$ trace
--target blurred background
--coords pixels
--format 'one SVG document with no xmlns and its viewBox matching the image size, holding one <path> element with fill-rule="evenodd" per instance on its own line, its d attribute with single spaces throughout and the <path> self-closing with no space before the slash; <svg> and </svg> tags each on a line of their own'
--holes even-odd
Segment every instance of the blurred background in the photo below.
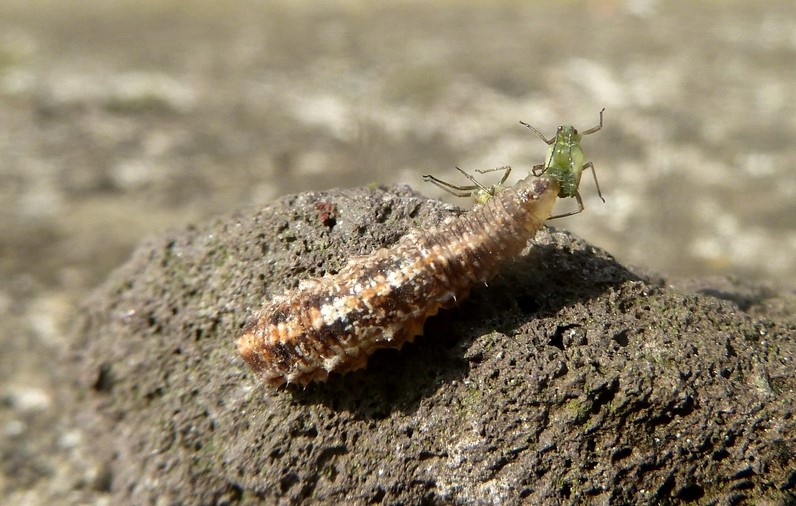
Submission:
<svg viewBox="0 0 796 506">
<path fill-rule="evenodd" d="M 467 207 L 471 205 L 421 181 L 424 173 L 459 182 L 454 166 L 470 171 L 512 165 L 514 182 L 543 160 L 547 146 L 517 122 L 524 120 L 551 137 L 559 124 L 572 124 L 583 130 L 597 125 L 599 109 L 606 107 L 604 129 L 582 140 L 587 159 L 594 162 L 606 203 L 600 202 L 589 173 L 580 185 L 587 211 L 551 224 L 571 230 L 613 254 L 622 262 L 673 276 L 706 277 L 726 274 L 745 281 L 793 287 L 796 279 L 796 3 L 790 0 L 700 2 L 691 0 L 494 1 L 452 2 L 129 0 L 0 0 L 0 401 L 0 450 L 6 458 L 0 478 L 0 493 L 34 501 L 93 480 L 76 431 L 59 425 L 52 357 L 65 347 L 70 318 L 81 300 L 147 236 L 196 223 L 246 207 L 264 205 L 287 193 L 376 184 L 406 183 L 423 194 Z"/>
</svg>

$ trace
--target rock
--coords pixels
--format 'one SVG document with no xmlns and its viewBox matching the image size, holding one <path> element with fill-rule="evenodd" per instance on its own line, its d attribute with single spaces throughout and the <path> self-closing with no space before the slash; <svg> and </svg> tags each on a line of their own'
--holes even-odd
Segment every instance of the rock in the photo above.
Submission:
<svg viewBox="0 0 796 506">
<path fill-rule="evenodd" d="M 106 483 L 117 503 L 215 503 L 556 504 L 560 503 L 655 504 L 670 502 L 735 503 L 742 501 L 776 504 L 793 500 L 796 483 L 796 331 L 793 317 L 744 312 L 729 298 L 674 290 L 658 277 L 634 273 L 600 250 L 565 232 L 547 227 L 537 235 L 528 254 L 510 265 L 487 287 L 478 287 L 467 301 L 426 321 L 425 336 L 399 350 L 381 350 L 370 358 L 368 368 L 318 384 L 276 390 L 259 383 L 235 352 L 235 338 L 265 298 L 297 285 L 299 280 L 336 271 L 349 258 L 393 243 L 411 228 L 432 226 L 454 211 L 402 187 L 343 190 L 287 196 L 258 211 L 250 211 L 148 241 L 84 304 L 67 365 L 76 380 L 72 415 L 107 470 Z"/>
</svg>

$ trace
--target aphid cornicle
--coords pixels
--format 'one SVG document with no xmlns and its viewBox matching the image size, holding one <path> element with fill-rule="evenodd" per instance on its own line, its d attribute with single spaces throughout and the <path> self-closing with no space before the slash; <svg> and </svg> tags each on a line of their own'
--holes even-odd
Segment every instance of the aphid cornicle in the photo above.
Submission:
<svg viewBox="0 0 796 506">
<path fill-rule="evenodd" d="M 421 333 L 426 319 L 468 295 L 471 287 L 491 280 L 506 262 L 518 256 L 552 212 L 557 196 L 574 196 L 580 200 L 577 190 L 583 157 L 578 144 L 580 138 L 573 127 L 560 127 L 570 144 L 552 155 L 539 174 L 532 174 L 510 187 L 503 186 L 511 167 L 501 167 L 505 172 L 498 185 L 486 187 L 459 169 L 474 185 L 456 186 L 431 176 L 423 178 L 459 196 L 473 196 L 479 204 L 470 212 L 449 219 L 429 230 L 414 230 L 389 247 L 350 261 L 335 275 L 301 281 L 297 289 L 267 301 L 237 341 L 238 352 L 264 382 L 277 386 L 286 383 L 306 384 L 325 380 L 331 372 L 345 373 L 365 366 L 370 355 L 379 348 L 398 348 Z M 570 181 L 574 181 L 574 187 L 563 188 Z M 566 153 L 572 154 L 568 163 Z"/>
</svg>

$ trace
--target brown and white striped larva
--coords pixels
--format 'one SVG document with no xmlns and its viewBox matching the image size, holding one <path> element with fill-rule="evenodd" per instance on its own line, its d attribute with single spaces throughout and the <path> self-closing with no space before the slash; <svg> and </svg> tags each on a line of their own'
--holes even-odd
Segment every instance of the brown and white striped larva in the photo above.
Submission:
<svg viewBox="0 0 796 506">
<path fill-rule="evenodd" d="M 277 386 L 286 383 L 306 384 L 327 379 L 330 372 L 344 373 L 364 367 L 370 355 L 379 348 L 399 348 L 422 333 L 424 322 L 441 308 L 448 308 L 469 294 L 471 287 L 491 280 L 506 262 L 518 256 L 545 221 L 550 217 L 557 197 L 561 195 L 562 184 L 557 174 L 552 171 L 539 177 L 531 175 L 510 187 L 501 186 L 511 169 L 504 166 L 506 173 L 498 185 L 487 189 L 466 173 L 474 186 L 457 187 L 428 175 L 424 178 L 460 196 L 472 195 L 480 203 L 472 211 L 446 220 L 431 230 L 413 230 L 394 245 L 350 261 L 337 274 L 300 282 L 298 288 L 266 302 L 253 322 L 246 327 L 237 343 L 239 353 L 264 382 Z"/>
</svg>

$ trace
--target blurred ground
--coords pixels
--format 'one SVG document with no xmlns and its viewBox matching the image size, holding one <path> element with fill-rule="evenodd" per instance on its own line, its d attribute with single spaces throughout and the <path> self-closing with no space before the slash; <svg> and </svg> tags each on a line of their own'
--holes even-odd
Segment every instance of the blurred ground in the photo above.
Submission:
<svg viewBox="0 0 796 506">
<path fill-rule="evenodd" d="M 796 280 L 796 65 L 796 5 L 791 1 L 698 3 L 687 1 L 511 2 L 400 2 L 377 6 L 364 2 L 71 1 L 0 0 L 0 402 L 3 448 L 31 458 L 2 463 L 0 494 L 37 501 L 43 489 L 57 495 L 87 477 L 67 466 L 81 461 L 72 431 L 58 430 L 53 358 L 65 345 L 65 333 L 77 303 L 146 236 L 246 206 L 262 205 L 285 193 L 399 181 L 452 202 L 456 199 L 421 181 L 425 172 L 455 181 L 454 165 L 470 170 L 511 164 L 519 177 L 542 159 L 546 147 L 517 122 L 524 119 L 551 136 L 558 123 L 572 123 L 582 129 L 596 125 L 599 109 L 606 106 L 605 129 L 583 140 L 587 155 L 595 164 L 607 204 L 600 203 L 588 174 L 582 187 L 587 212 L 555 223 L 608 250 L 623 262 L 678 276 L 732 275 L 744 280 L 793 287 Z M 42 448 L 58 448 L 59 455 L 37 455 Z"/>
</svg>

